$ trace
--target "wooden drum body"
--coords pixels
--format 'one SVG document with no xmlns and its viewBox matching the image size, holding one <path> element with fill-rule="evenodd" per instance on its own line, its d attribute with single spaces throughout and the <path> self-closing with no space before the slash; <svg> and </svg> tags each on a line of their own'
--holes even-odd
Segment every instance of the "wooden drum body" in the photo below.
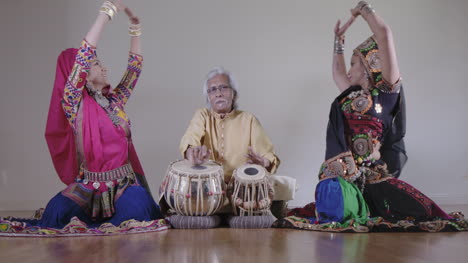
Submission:
<svg viewBox="0 0 468 263">
<path fill-rule="evenodd" d="M 268 173 L 264 167 L 254 164 L 247 164 L 235 169 L 228 188 L 229 190 L 228 195 L 230 199 L 234 214 L 242 216 L 263 215 L 269 215 L 274 192 L 268 178 Z"/>
</svg>

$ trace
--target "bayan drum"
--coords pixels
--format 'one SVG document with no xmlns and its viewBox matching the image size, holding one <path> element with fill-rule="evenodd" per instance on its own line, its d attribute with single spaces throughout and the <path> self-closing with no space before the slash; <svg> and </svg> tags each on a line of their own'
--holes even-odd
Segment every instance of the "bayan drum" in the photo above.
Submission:
<svg viewBox="0 0 468 263">
<path fill-rule="evenodd" d="M 191 162 L 187 160 L 174 161 L 169 166 L 165 178 L 160 188 L 160 197 L 164 196 L 168 205 L 179 215 L 192 216 L 207 216 L 212 215 L 223 205 L 224 199 L 224 174 L 222 166 L 213 161 L 209 161 L 197 166 L 192 166 Z"/>
</svg>

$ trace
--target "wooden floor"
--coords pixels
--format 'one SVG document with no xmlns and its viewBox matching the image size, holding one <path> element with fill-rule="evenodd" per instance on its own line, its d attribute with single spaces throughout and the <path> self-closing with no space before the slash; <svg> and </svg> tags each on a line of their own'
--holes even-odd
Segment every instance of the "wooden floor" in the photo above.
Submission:
<svg viewBox="0 0 468 263">
<path fill-rule="evenodd" d="M 468 262 L 468 232 L 456 233 L 381 233 L 359 234 L 343 234 L 314 232 L 284 229 L 263 229 L 253 230 L 220 228 L 207 230 L 170 230 L 158 233 L 154 233 L 98 237 L 29 238 L 10 238 L 0 237 L 0 262 L 39 262 L 43 263 L 54 262 L 130 262 L 134 263 L 145 262 L 269 262 L 343 262 L 377 262 L 382 263 L 409 262 L 413 263 L 424 262 L 450 263 L 455 262 Z M 467 215 L 468 205 L 462 206 L 443 206 L 448 211 L 462 211 Z M 0 215 L 26 216 L 25 212 L 0 212 Z"/>
</svg>

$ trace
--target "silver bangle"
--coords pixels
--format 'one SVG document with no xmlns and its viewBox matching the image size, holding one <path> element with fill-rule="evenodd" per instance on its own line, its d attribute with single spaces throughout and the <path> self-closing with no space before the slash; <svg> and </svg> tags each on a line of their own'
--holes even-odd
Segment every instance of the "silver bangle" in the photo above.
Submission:
<svg viewBox="0 0 468 263">
<path fill-rule="evenodd" d="M 344 41 L 344 35 L 342 38 L 338 36 L 335 36 L 334 45 L 334 53 L 337 54 L 343 54 L 344 52 L 344 46 L 345 48 Z"/>
<path fill-rule="evenodd" d="M 364 1 L 360 1 L 357 6 L 362 13 L 363 10 L 366 14 L 375 13 L 375 9 L 373 9 L 371 5 L 368 3 Z"/>
<path fill-rule="evenodd" d="M 367 5 L 363 7 L 364 12 L 367 14 L 375 13 L 375 9 L 374 9 L 369 5 Z"/>
</svg>

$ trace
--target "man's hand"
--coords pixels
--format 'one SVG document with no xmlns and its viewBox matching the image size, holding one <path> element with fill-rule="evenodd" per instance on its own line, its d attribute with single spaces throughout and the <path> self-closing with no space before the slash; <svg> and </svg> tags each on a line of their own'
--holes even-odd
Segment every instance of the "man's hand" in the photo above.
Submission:
<svg viewBox="0 0 468 263">
<path fill-rule="evenodd" d="M 247 156 L 246 154 L 247 159 L 247 163 L 252 164 L 257 164 L 262 166 L 267 169 L 269 168 L 270 164 L 271 164 L 269 160 L 255 153 L 252 149 L 252 147 L 249 147 L 248 150 L 249 150 Z"/>
<path fill-rule="evenodd" d="M 208 159 L 210 155 L 210 151 L 206 146 L 202 145 L 203 146 L 190 147 L 187 149 L 186 154 L 186 158 L 195 166 L 199 165 L 203 163 Z"/>
</svg>

